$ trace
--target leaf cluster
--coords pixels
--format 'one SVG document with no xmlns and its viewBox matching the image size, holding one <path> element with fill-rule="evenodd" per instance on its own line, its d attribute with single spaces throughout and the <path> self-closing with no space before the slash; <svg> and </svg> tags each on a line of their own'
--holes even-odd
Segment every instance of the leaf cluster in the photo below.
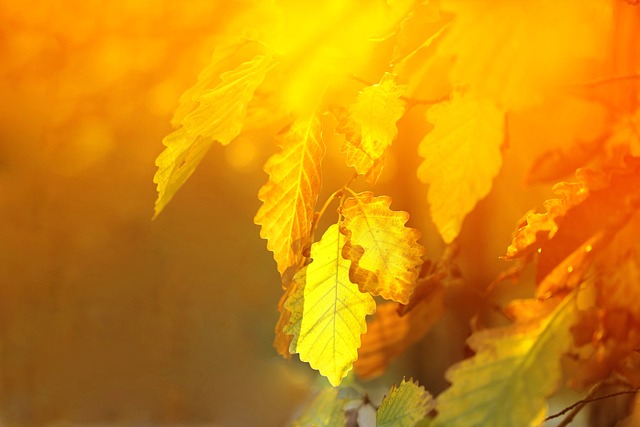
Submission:
<svg viewBox="0 0 640 427">
<path fill-rule="evenodd" d="M 575 174 L 575 181 L 556 183 L 542 213 L 528 212 L 519 225 L 503 257 L 515 263 L 482 292 L 489 301 L 496 286 L 507 277 L 524 284 L 523 271 L 534 269 L 535 294 L 498 308 L 510 321 L 507 326 L 477 328 L 467 341 L 472 356 L 451 366 L 445 375 L 452 385 L 435 400 L 412 380 L 393 388 L 377 410 L 378 425 L 414 426 L 435 408 L 434 426 L 537 425 L 546 418 L 546 401 L 562 384 L 582 390 L 617 376 L 633 387 L 640 386 L 640 314 L 634 296 L 640 297 L 640 130 L 640 91 L 634 54 L 621 54 L 620 46 L 637 49 L 640 15 L 632 6 L 610 0 L 554 2 L 543 0 L 528 2 L 450 1 L 435 2 L 391 1 L 360 2 L 353 0 L 309 7 L 295 2 L 282 2 L 271 17 L 242 36 L 218 47 L 195 85 L 184 94 L 172 122 L 177 129 L 163 140 L 166 148 L 158 158 L 156 217 L 193 172 L 213 143 L 230 144 L 247 128 L 267 121 L 288 123 L 274 138 L 278 149 L 263 166 L 269 178 L 257 194 L 262 204 L 255 217 L 281 276 L 283 292 L 273 346 L 286 358 L 295 353 L 337 388 L 352 369 L 363 380 L 382 374 L 393 360 L 425 336 L 445 310 L 444 297 L 450 283 L 463 281 L 456 266 L 457 240 L 468 214 L 489 194 L 518 128 L 509 125 L 512 117 L 528 117 L 546 99 L 569 99 L 596 106 L 604 125 L 580 138 L 577 126 L 567 131 L 570 136 L 531 162 L 528 182 L 556 181 Z M 439 257 L 427 259 L 419 230 L 406 226 L 410 214 L 391 209 L 392 198 L 372 191 L 354 192 L 354 180 L 375 188 L 395 150 L 403 150 L 416 135 L 398 126 L 415 110 L 426 111 L 421 122 L 429 130 L 419 138 L 417 178 L 428 186 L 429 215 L 447 249 Z M 348 400 L 335 387 L 321 391 L 292 425 L 346 425 Z M 319 205 L 327 141 L 337 140 L 353 177 Z M 316 239 L 320 221 L 336 203 L 335 221 Z M 595 63 L 593 75 L 579 74 L 585 63 Z M 610 66 L 604 78 L 596 71 Z"/>
</svg>

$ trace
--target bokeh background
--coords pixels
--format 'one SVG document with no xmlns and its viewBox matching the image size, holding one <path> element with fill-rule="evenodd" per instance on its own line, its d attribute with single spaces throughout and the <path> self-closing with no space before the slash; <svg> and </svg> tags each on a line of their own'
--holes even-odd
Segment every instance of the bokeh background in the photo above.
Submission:
<svg viewBox="0 0 640 427">
<path fill-rule="evenodd" d="M 276 270 L 252 220 L 259 203 L 255 194 L 264 179 L 256 156 L 225 154 L 221 147 L 214 147 L 198 172 L 159 219 L 151 221 L 155 191 L 152 179 L 163 136 L 170 132 L 169 120 L 181 93 L 194 82 L 200 69 L 206 64 L 219 37 L 247 5 L 231 1 L 61 1 L 0 1 L 0 274 L 0 426 L 77 425 L 283 425 L 313 377 L 296 375 L 274 353 L 270 344 L 280 290 Z"/>
<path fill-rule="evenodd" d="M 226 149 L 215 144 L 194 175 L 157 220 L 153 221 L 155 157 L 162 151 L 161 139 L 171 131 L 169 121 L 181 93 L 192 84 L 225 33 L 244 27 L 243 19 L 257 19 L 256 1 L 97 0 L 21 1 L 0 0 L 0 426 L 140 425 L 282 426 L 308 397 L 317 376 L 306 366 L 278 358 L 271 344 L 281 290 L 275 264 L 252 219 L 259 206 L 257 191 L 267 178 L 260 168 L 274 148 L 270 132 L 247 134 Z M 435 394 L 447 385 L 441 373 L 452 361 L 462 358 L 469 317 L 478 309 L 477 294 L 507 265 L 497 257 L 504 253 L 518 218 L 551 194 L 549 185 L 526 188 L 522 183 L 531 158 L 576 133 L 586 122 L 596 128 L 598 113 L 578 101 L 551 100 L 544 106 L 509 122 L 514 129 L 538 129 L 537 133 L 515 132 L 493 191 L 467 220 L 460 241 L 460 263 L 466 282 L 448 295 L 449 312 L 425 341 L 371 389 L 385 390 L 403 375 L 414 375 Z M 438 259 L 444 246 L 427 217 L 426 190 L 415 178 L 417 143 L 425 132 L 424 109 L 416 108 L 399 123 L 401 136 L 410 130 L 418 135 L 391 153 L 384 180 L 375 191 L 394 197 L 393 208 L 412 212 L 411 226 L 421 229 L 428 258 Z M 348 170 L 329 178 L 321 199 L 344 183 Z M 327 165 L 340 156 L 336 144 L 329 146 Z"/>
</svg>

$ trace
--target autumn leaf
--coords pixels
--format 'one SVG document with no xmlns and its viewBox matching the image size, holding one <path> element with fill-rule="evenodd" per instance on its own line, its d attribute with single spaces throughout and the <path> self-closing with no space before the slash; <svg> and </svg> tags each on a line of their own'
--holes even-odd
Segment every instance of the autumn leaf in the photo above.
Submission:
<svg viewBox="0 0 640 427">
<path fill-rule="evenodd" d="M 508 248 L 504 258 L 507 259 L 514 259 L 525 255 L 531 253 L 539 248 L 543 242 L 554 237 L 559 229 L 558 224 L 558 220 L 566 214 L 572 206 L 576 206 L 583 202 L 588 194 L 588 188 L 582 183 L 563 183 L 555 184 L 552 191 L 559 197 L 546 200 L 543 204 L 547 212 L 540 214 L 541 213 L 530 212 L 526 214 L 523 224 L 517 231 L 514 236 L 511 244 Z"/>
<path fill-rule="evenodd" d="M 266 73 L 273 64 L 272 55 L 267 52 L 256 55 L 232 69 L 220 69 L 220 65 L 227 62 L 239 49 L 224 48 L 222 53 L 214 54 L 211 65 L 204 71 L 198 83 L 183 96 L 180 106 L 174 116 L 174 122 L 182 126 L 162 140 L 166 147 L 156 160 L 157 171 L 153 179 L 157 186 L 158 197 L 156 201 L 154 219 L 161 212 L 178 190 L 192 174 L 215 140 L 226 146 L 241 133 L 247 111 L 247 107 L 252 98 L 256 89 L 264 79 Z M 213 76 L 220 70 L 219 78 Z"/>
<path fill-rule="evenodd" d="M 544 91 L 560 83 L 568 81 L 576 69 L 577 60 L 581 58 L 596 58 L 604 52 L 602 34 L 606 34 L 611 21 L 611 1 L 598 0 L 586 3 L 578 0 L 560 2 L 547 0 L 523 3 L 504 1 L 460 1 L 451 0 L 442 2 L 443 12 L 455 14 L 451 27 L 439 47 L 439 54 L 456 58 L 450 79 L 456 84 L 469 85 L 480 97 L 494 101 L 501 109 L 520 110 L 539 102 Z"/>
<path fill-rule="evenodd" d="M 571 327 L 578 319 L 578 311 L 576 307 L 576 290 L 558 303 L 557 299 L 540 302 L 525 303 L 527 313 L 531 313 L 532 304 L 537 304 L 537 316 L 518 316 L 520 321 L 508 327 L 485 330 L 474 333 L 468 340 L 469 346 L 476 352 L 474 356 L 455 365 L 447 371 L 447 379 L 453 384 L 438 397 L 438 415 L 433 426 L 469 425 L 474 426 L 501 426 L 530 425 L 540 421 L 544 416 L 546 398 L 555 390 L 561 377 L 560 358 L 571 346 Z M 517 306 L 511 309 L 517 312 Z"/>
<path fill-rule="evenodd" d="M 338 397 L 339 390 L 336 388 L 326 388 L 321 391 L 305 409 L 299 417 L 291 423 L 291 427 L 340 427 L 346 425 L 346 417 L 344 407 L 348 400 Z"/>
<path fill-rule="evenodd" d="M 431 395 L 415 382 L 403 380 L 398 387 L 393 386 L 391 390 L 381 403 L 376 414 L 376 425 L 379 427 L 413 427 L 420 421 L 425 418 L 430 411 L 434 408 L 435 403 Z"/>
<path fill-rule="evenodd" d="M 157 185 L 158 198 L 155 203 L 155 209 L 154 218 L 156 218 L 172 198 L 180 187 L 186 182 L 209 149 L 213 142 L 203 137 L 197 137 L 193 138 L 183 127 L 168 135 L 163 139 L 163 143 L 166 147 L 164 151 L 157 157 L 156 162 L 158 169 L 154 177 L 154 181 Z"/>
<path fill-rule="evenodd" d="M 347 120 L 338 124 L 337 131 L 343 133 L 346 137 L 341 149 L 346 153 L 347 165 L 355 168 L 358 174 L 366 176 L 374 172 L 369 181 L 376 183 L 380 170 L 374 170 L 387 148 L 393 141 L 397 134 L 396 122 L 404 115 L 404 103 L 400 98 L 406 89 L 406 85 L 397 85 L 393 74 L 385 73 L 379 83 L 365 88 L 358 95 L 356 102 L 349 107 Z"/>
<path fill-rule="evenodd" d="M 343 253 L 343 257 L 352 261 L 349 273 L 351 281 L 358 284 L 361 291 L 379 295 L 384 298 L 407 304 L 415 286 L 425 248 L 417 242 L 421 232 L 404 226 L 410 217 L 406 212 L 390 210 L 391 198 L 387 196 L 374 197 L 372 192 L 364 192 L 346 200 L 339 212 L 344 216 L 344 222 L 340 230 L 347 238 Z"/>
<path fill-rule="evenodd" d="M 640 163 L 637 158 L 627 157 L 625 167 L 612 169 L 608 172 L 599 172 L 586 169 L 576 171 L 577 183 L 557 183 L 553 191 L 561 197 L 544 202 L 547 213 L 541 214 L 529 213 L 526 218 L 526 222 L 515 234 L 512 243 L 508 249 L 505 258 L 512 259 L 536 252 L 537 264 L 536 279 L 539 283 L 555 268 L 581 246 L 588 246 L 587 242 L 591 239 L 601 238 L 606 240 L 628 222 L 640 202 Z"/>
<path fill-rule="evenodd" d="M 440 283 L 431 287 L 430 292 L 422 297 L 421 301 L 416 304 L 411 311 L 403 315 L 399 314 L 400 305 L 391 303 L 379 305 L 373 318 L 368 324 L 366 333 L 362 337 L 362 345 L 358 353 L 358 359 L 354 365 L 354 369 L 358 376 L 365 379 L 371 379 L 384 373 L 390 363 L 423 338 L 442 315 L 444 311 L 444 288 Z"/>
<path fill-rule="evenodd" d="M 432 219 L 445 242 L 450 244 L 459 233 L 465 216 L 473 209 L 477 202 L 488 194 L 491 188 L 493 179 L 499 171 L 502 161 L 500 148 L 504 140 L 504 113 L 487 100 L 477 99 L 468 94 L 455 96 L 452 101 L 433 106 L 428 112 L 427 119 L 434 125 L 434 129 L 424 137 L 419 147 L 419 153 L 424 159 L 418 170 L 418 178 L 429 185 L 428 197 Z"/>
<path fill-rule="evenodd" d="M 269 174 L 269 180 L 260 190 L 258 196 L 263 202 L 254 219 L 255 223 L 262 226 L 260 236 L 268 241 L 267 248 L 273 252 L 280 274 L 284 275 L 288 268 L 297 266 L 303 257 L 302 252 L 305 247 L 310 244 L 313 212 L 321 184 L 321 162 L 326 150 L 322 138 L 320 121 L 315 115 L 309 118 L 295 121 L 288 130 L 276 137 L 281 150 L 270 158 L 263 169 Z"/>
<path fill-rule="evenodd" d="M 291 354 L 289 350 L 291 346 L 293 334 L 298 335 L 292 331 L 292 328 L 297 327 L 299 331 L 299 318 L 292 318 L 292 313 L 299 315 L 302 311 L 302 305 L 296 306 L 296 304 L 301 304 L 303 300 L 303 296 L 302 292 L 306 278 L 306 267 L 303 267 L 293 278 L 280 299 L 278 305 L 278 309 L 280 315 L 275 327 L 275 335 L 273 345 L 277 352 L 286 359 L 290 359 Z"/>
<path fill-rule="evenodd" d="M 298 298 L 285 305 L 291 312 L 290 324 L 286 332 L 294 335 L 290 352 L 299 354 L 301 360 L 308 362 L 312 368 L 316 369 L 335 386 L 339 385 L 343 377 L 351 370 L 361 343 L 360 335 L 366 331 L 366 316 L 372 314 L 376 307 L 371 295 L 359 291 L 358 286 L 349 280 L 349 261 L 345 260 L 341 254 L 345 238 L 340 234 L 338 224 L 334 224 L 325 232 L 320 241 L 311 245 L 311 254 L 312 262 L 306 268 L 306 282 L 302 291 L 303 298 Z"/>
</svg>

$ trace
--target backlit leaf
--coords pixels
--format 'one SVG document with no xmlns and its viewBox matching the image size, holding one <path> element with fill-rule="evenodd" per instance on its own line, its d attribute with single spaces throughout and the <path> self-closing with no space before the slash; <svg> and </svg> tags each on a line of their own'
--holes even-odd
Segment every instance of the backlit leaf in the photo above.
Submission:
<svg viewBox="0 0 640 427">
<path fill-rule="evenodd" d="M 367 175 L 374 172 L 370 180 L 373 184 L 377 180 L 380 170 L 374 170 L 387 148 L 395 138 L 397 134 L 396 122 L 401 118 L 404 112 L 404 103 L 400 98 L 406 89 L 405 85 L 396 85 L 394 75 L 386 72 L 379 83 L 365 88 L 358 95 L 356 102 L 350 106 L 346 123 L 342 121 L 337 128 L 337 132 L 345 134 L 346 138 L 341 148 L 346 153 L 348 166 L 353 166 L 360 175 Z"/>
<path fill-rule="evenodd" d="M 157 185 L 158 198 L 155 203 L 155 209 L 154 218 L 156 218 L 179 189 L 192 174 L 211 146 L 213 141 L 203 137 L 194 137 L 187 132 L 183 127 L 168 135 L 163 139 L 163 143 L 166 147 L 164 151 L 158 156 L 155 163 L 158 168 L 153 180 Z"/>
<path fill-rule="evenodd" d="M 424 137 L 419 147 L 419 154 L 425 159 L 417 171 L 420 180 L 430 185 L 428 195 L 432 219 L 446 243 L 452 242 L 459 233 L 465 216 L 474 208 L 477 202 L 488 194 L 491 188 L 493 179 L 499 171 L 502 161 L 500 148 L 504 140 L 504 114 L 489 101 L 477 99 L 467 94 L 455 97 L 452 101 L 433 106 L 428 112 L 427 119 L 434 125 L 434 129 Z"/>
<path fill-rule="evenodd" d="M 403 380 L 399 387 L 393 386 L 390 392 L 382 401 L 376 415 L 376 423 L 377 427 L 413 427 L 427 415 L 434 407 L 435 403 L 430 394 L 415 382 Z"/>
<path fill-rule="evenodd" d="M 586 2 L 575 0 L 564 1 L 542 0 L 530 2 L 457 0 L 449 0 L 441 2 L 443 11 L 456 15 L 449 32 L 444 38 L 439 48 L 441 54 L 456 57 L 451 79 L 457 84 L 469 84 L 479 96 L 493 100 L 496 104 L 506 109 L 521 109 L 539 101 L 541 92 L 555 84 L 566 81 L 581 70 L 576 70 L 577 58 L 597 57 L 604 51 L 602 34 L 606 34 L 611 20 L 611 2 L 602 0 Z"/>
<path fill-rule="evenodd" d="M 247 110 L 247 106 L 253 97 L 254 92 L 263 80 L 273 62 L 271 54 L 258 54 L 232 69 L 223 70 L 215 87 L 208 87 L 212 82 L 212 70 L 218 70 L 218 63 L 226 59 L 228 55 L 233 55 L 233 50 L 224 49 L 225 55 L 214 55 L 212 68 L 207 68 L 199 82 L 183 97 L 181 105 L 176 112 L 173 120 L 183 126 L 162 140 L 166 148 L 156 159 L 157 171 L 153 179 L 157 185 L 158 197 L 156 201 L 154 218 L 160 213 L 170 200 L 191 175 L 215 140 L 226 146 L 241 133 Z"/>
<path fill-rule="evenodd" d="M 268 241 L 267 248 L 273 252 L 280 273 L 284 275 L 288 268 L 296 266 L 302 259 L 302 251 L 310 242 L 310 234 L 314 208 L 321 185 L 321 162 L 326 150 L 322 138 L 320 121 L 315 115 L 307 119 L 295 121 L 289 129 L 276 138 L 281 150 L 270 158 L 263 169 L 269 174 L 269 180 L 259 191 L 258 196 L 263 202 L 254 219 L 255 223 L 262 226 L 260 236 Z"/>
<path fill-rule="evenodd" d="M 300 359 L 307 362 L 327 378 L 332 385 L 337 386 L 351 369 L 357 357 L 357 350 L 360 346 L 361 340 L 360 335 L 366 331 L 366 316 L 372 314 L 376 307 L 371 295 L 359 291 L 358 286 L 349 281 L 349 261 L 345 260 L 341 254 L 344 243 L 344 236 L 340 233 L 338 224 L 334 224 L 324 234 L 321 240 L 311 245 L 311 257 L 313 261 L 306 268 L 306 281 L 303 291 L 303 301 L 296 304 L 298 311 L 302 305 L 302 314 L 295 312 L 294 304 L 287 305 L 292 311 L 289 331 L 294 334 L 290 352 L 300 354 Z M 299 317 L 299 326 L 294 325 Z"/>
<path fill-rule="evenodd" d="M 304 410 L 302 414 L 297 419 L 292 422 L 291 427 L 340 427 L 346 425 L 346 419 L 344 407 L 347 402 L 346 399 L 338 397 L 338 388 L 326 388 L 320 392 Z"/>
<path fill-rule="evenodd" d="M 546 398 L 555 390 L 561 377 L 560 358 L 572 346 L 570 328 L 578 319 L 575 291 L 567 295 L 558 305 L 557 300 L 525 303 L 526 313 L 531 313 L 532 304 L 538 304 L 537 316 L 514 316 L 521 321 L 508 327 L 485 330 L 473 334 L 468 341 L 469 346 L 476 352 L 474 356 L 455 365 L 447 371 L 447 378 L 453 385 L 438 397 L 438 415 L 435 420 L 434 426 L 449 426 L 456 425 L 508 427 L 532 425 L 544 416 Z"/>
<path fill-rule="evenodd" d="M 379 295 L 385 298 L 407 304 L 415 286 L 425 248 L 417 243 L 421 232 L 404 226 L 410 217 L 407 212 L 390 210 L 391 198 L 387 196 L 373 197 L 372 192 L 364 192 L 346 200 L 340 212 L 345 217 L 341 231 L 347 238 L 347 243 L 344 248 L 343 256 L 351 261 L 350 276 L 351 281 L 358 284 L 361 291 Z"/>
</svg>

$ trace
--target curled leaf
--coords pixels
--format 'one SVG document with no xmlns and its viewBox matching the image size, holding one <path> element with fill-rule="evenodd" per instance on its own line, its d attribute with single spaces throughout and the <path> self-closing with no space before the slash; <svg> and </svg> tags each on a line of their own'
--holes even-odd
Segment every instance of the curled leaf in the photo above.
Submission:
<svg viewBox="0 0 640 427">
<path fill-rule="evenodd" d="M 361 291 L 379 295 L 384 298 L 407 304 L 415 286 L 425 248 L 417 242 L 421 232 L 404 226 L 410 217 L 407 212 L 390 210 L 391 198 L 387 196 L 374 197 L 371 192 L 364 192 L 346 200 L 340 211 L 345 218 L 340 231 L 347 237 L 343 252 L 344 257 L 352 261 L 349 272 L 351 281 L 358 284 Z"/>
<path fill-rule="evenodd" d="M 359 94 L 355 103 L 350 106 L 347 114 L 340 117 L 336 131 L 345 135 L 345 140 L 341 148 L 347 157 L 347 165 L 355 168 L 358 174 L 368 176 L 371 183 L 375 183 L 381 171 L 382 157 L 387 147 L 391 145 L 397 134 L 396 122 L 404 115 L 404 103 L 400 98 L 406 89 L 405 85 L 396 85 L 394 74 L 386 73 L 379 83 L 365 88 Z"/>
</svg>

